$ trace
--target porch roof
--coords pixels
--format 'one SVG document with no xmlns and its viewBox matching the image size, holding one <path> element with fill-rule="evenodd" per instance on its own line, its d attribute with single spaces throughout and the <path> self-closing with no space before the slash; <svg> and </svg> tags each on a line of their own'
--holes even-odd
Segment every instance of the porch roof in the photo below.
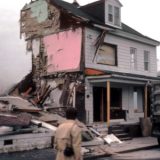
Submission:
<svg viewBox="0 0 160 160">
<path fill-rule="evenodd" d="M 111 82 L 115 82 L 123 84 L 123 83 L 126 84 L 144 85 L 150 85 L 150 82 L 156 82 L 160 81 L 160 78 L 156 77 L 150 77 L 138 75 L 122 74 L 117 74 L 113 73 L 113 74 L 102 75 L 96 76 L 88 76 L 87 78 L 90 83 L 97 83 L 110 81 Z"/>
</svg>

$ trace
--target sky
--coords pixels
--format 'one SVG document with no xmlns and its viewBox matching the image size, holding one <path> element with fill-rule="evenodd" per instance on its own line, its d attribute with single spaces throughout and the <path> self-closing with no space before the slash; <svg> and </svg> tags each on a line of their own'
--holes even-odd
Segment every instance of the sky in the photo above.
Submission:
<svg viewBox="0 0 160 160">
<path fill-rule="evenodd" d="M 31 0 L 0 0 L 0 93 L 1 93 L 11 86 L 15 84 L 21 80 L 26 74 L 30 72 L 31 68 L 31 55 L 26 53 L 25 47 L 25 43 L 24 39 L 20 39 L 19 23 L 20 13 L 20 9 L 27 3 Z M 156 40 L 160 41 L 160 22 L 158 17 L 160 14 L 160 0 L 120 0 L 123 6 L 122 9 L 122 22 L 126 24 L 145 35 L 150 37 Z M 81 6 L 96 0 L 77 0 Z M 157 56 L 160 60 L 160 46 L 157 50 Z M 73 0 L 65 0 L 69 2 L 73 2 Z"/>
</svg>

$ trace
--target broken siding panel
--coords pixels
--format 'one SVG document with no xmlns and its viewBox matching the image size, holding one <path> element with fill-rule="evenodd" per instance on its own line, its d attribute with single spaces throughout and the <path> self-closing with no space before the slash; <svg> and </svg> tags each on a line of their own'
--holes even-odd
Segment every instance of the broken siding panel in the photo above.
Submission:
<svg viewBox="0 0 160 160">
<path fill-rule="evenodd" d="M 112 44 L 117 46 L 117 52 L 118 66 L 113 66 L 98 64 L 94 61 L 94 57 L 96 52 L 95 42 L 96 42 L 98 35 L 99 37 L 100 32 L 97 31 L 90 28 L 86 28 L 85 31 L 85 66 L 88 68 L 92 68 L 102 70 L 108 70 L 118 72 L 126 73 L 130 73 L 142 75 L 147 76 L 152 76 L 156 77 L 157 76 L 157 72 L 156 68 L 157 64 L 156 59 L 156 48 L 145 44 L 130 40 L 119 37 L 114 36 L 110 34 L 107 34 L 104 40 L 105 44 L 106 43 Z M 138 48 L 137 49 L 137 58 L 138 56 L 137 63 L 137 70 L 131 70 L 130 65 L 130 47 Z M 151 54 L 151 57 L 150 57 L 152 61 L 150 72 L 144 72 L 144 59 L 143 54 L 144 50 L 149 50 Z"/>
<path fill-rule="evenodd" d="M 67 71 L 79 71 L 80 69 L 81 52 L 82 44 L 82 30 L 83 29 L 79 28 L 73 31 L 74 30 L 71 30 L 62 32 L 44 37 L 43 41 L 44 41 L 46 51 L 47 51 L 48 58 L 47 67 L 48 65 L 47 72 L 50 73 Z"/>
</svg>

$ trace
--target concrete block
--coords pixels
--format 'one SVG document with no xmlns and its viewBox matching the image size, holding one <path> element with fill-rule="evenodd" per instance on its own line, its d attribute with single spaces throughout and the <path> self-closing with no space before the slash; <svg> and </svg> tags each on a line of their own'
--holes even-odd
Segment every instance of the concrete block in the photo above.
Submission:
<svg viewBox="0 0 160 160">
<path fill-rule="evenodd" d="M 52 135 L 53 135 L 51 131 L 50 131 L 43 133 L 39 133 L 21 134 L 15 135 L 1 136 L 0 139 L 0 153 L 10 152 L 21 151 L 36 149 L 39 149 L 48 148 L 52 146 Z"/>
</svg>

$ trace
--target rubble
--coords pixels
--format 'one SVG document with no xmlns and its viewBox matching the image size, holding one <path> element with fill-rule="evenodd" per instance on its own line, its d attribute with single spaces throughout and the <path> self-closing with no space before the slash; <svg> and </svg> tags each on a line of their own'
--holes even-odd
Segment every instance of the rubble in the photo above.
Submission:
<svg viewBox="0 0 160 160">
<path fill-rule="evenodd" d="M 108 135 L 104 137 L 105 142 L 109 143 L 107 144 L 116 143 L 122 143 L 122 141 L 120 141 L 117 137 L 112 134 L 108 134 Z"/>
<path fill-rule="evenodd" d="M 0 153 L 7 152 L 19 151 L 28 150 L 36 148 L 45 148 L 50 147 L 54 144 L 52 140 L 55 132 L 58 125 L 65 121 L 64 114 L 62 114 L 66 107 L 62 108 L 58 107 L 52 107 L 49 105 L 47 105 L 49 101 L 47 101 L 44 105 L 39 108 L 38 104 L 36 105 L 30 102 L 30 98 L 29 100 L 27 95 L 27 97 L 23 96 L 23 98 L 17 95 L 18 96 L 12 96 L 0 97 L 0 125 L 0 143 L 4 145 L 0 145 Z M 98 147 L 97 149 L 96 146 L 100 146 L 105 145 L 104 139 L 100 136 L 101 134 L 94 130 L 91 126 L 87 126 L 83 123 L 77 120 L 76 122 L 78 126 L 82 128 L 82 151 L 84 156 L 89 156 L 97 152 L 97 156 L 100 155 L 110 155 L 106 151 L 102 150 Z M 46 98 L 46 99 L 50 97 L 51 92 Z M 42 96 L 39 100 L 41 101 Z M 43 137 L 43 142 L 41 141 Z M 93 130 L 95 134 L 93 134 Z M 67 101 L 64 102 L 68 103 Z"/>
<path fill-rule="evenodd" d="M 29 126 L 31 121 L 31 116 L 30 114 L 22 113 L 17 116 L 7 115 L 1 115 L 0 113 L 0 126 Z"/>
<path fill-rule="evenodd" d="M 9 152 L 27 150 L 37 148 L 42 148 L 51 147 L 53 144 L 54 134 L 58 125 L 65 121 L 65 110 L 68 105 L 74 105 L 74 99 L 75 89 L 77 93 L 84 94 L 84 85 L 81 81 L 77 81 L 77 77 L 79 78 L 82 76 L 75 74 L 76 75 L 71 74 L 67 75 L 65 74 L 54 78 L 54 83 L 50 84 L 43 83 L 39 88 L 32 90 L 30 85 L 24 79 L 11 91 L 9 96 L 1 97 L 0 98 L 0 142 L 4 143 L 0 147 L 0 153 L 5 152 Z M 107 133 L 103 134 L 99 131 L 103 129 L 96 130 L 93 125 L 87 126 L 83 123 L 78 120 L 76 122 L 79 127 L 82 128 L 82 151 L 85 157 L 94 157 L 106 155 L 110 155 L 112 153 L 105 149 L 105 145 L 107 145 L 105 137 Z M 58 97 L 59 101 L 55 101 L 54 97 Z M 36 138 L 39 143 L 35 142 Z M 60 94 L 58 96 L 58 89 Z M 42 138 L 44 139 L 42 143 Z M 27 76 L 27 78 L 31 76 Z M 18 90 L 15 88 L 19 88 Z M 16 138 L 21 137 L 18 139 Z M 23 145 L 22 140 L 24 143 Z"/>
</svg>

